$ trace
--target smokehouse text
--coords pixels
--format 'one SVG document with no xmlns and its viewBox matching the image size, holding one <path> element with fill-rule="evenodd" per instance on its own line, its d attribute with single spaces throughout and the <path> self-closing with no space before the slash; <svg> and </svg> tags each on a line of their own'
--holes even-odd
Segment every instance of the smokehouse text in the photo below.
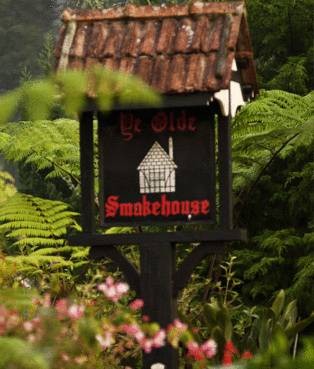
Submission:
<svg viewBox="0 0 314 369">
<path fill-rule="evenodd" d="M 154 201 L 149 201 L 146 195 L 142 195 L 140 201 L 133 203 L 129 202 L 125 203 L 119 201 L 119 196 L 112 195 L 107 198 L 105 205 L 105 218 L 124 217 L 138 217 L 159 216 L 166 217 L 179 215 L 190 216 L 206 215 L 209 214 L 210 208 L 210 204 L 208 200 L 169 200 L 165 194 L 160 196 L 160 200 Z"/>
</svg>

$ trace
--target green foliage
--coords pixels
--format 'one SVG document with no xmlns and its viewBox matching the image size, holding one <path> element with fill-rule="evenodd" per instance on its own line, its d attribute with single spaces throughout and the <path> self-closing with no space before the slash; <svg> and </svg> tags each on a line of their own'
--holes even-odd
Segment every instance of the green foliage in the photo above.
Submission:
<svg viewBox="0 0 314 369">
<path fill-rule="evenodd" d="M 314 321 L 314 311 L 306 318 L 302 320 L 299 319 L 297 305 L 297 301 L 295 300 L 288 302 L 284 290 L 279 291 L 274 300 L 271 307 L 267 309 L 262 309 L 260 316 L 252 327 L 252 331 L 254 331 L 258 338 L 258 345 L 260 352 L 267 351 L 271 341 L 276 338 L 277 333 L 285 336 L 290 349 L 293 344 L 296 335 L 303 330 Z"/>
<path fill-rule="evenodd" d="M 68 7 L 85 9 L 86 8 L 94 8 L 92 9 L 100 8 L 104 8 L 114 4 L 114 2 L 109 0 L 64 0 L 64 6 Z"/>
<path fill-rule="evenodd" d="M 135 308 L 134 303 L 140 302 L 139 300 L 128 306 L 129 297 L 126 293 L 128 286 L 120 282 L 115 282 L 111 277 L 99 284 L 99 274 L 89 285 L 84 284 L 85 291 L 80 295 L 71 298 L 52 299 L 50 294 L 40 295 L 36 289 L 24 288 L 0 288 L 0 294 L 1 302 L 0 307 L 1 331 L 0 354 L 3 345 L 7 350 L 9 354 L 0 356 L 0 368 L 7 368 L 28 369 L 21 358 L 33 355 L 36 360 L 44 357 L 47 369 L 73 369 L 79 367 L 83 369 L 117 369 L 123 367 L 141 368 L 141 349 L 148 351 L 147 347 L 154 349 L 164 346 L 167 341 L 176 348 L 180 345 L 186 351 L 190 343 L 200 349 L 204 346 L 198 344 L 188 327 L 177 321 L 166 330 L 162 330 L 156 322 L 142 322 L 140 308 Z M 202 366 L 194 366 L 200 368 L 209 363 L 209 359 L 214 356 L 214 352 L 202 357 Z M 197 357 L 190 354 L 186 359 L 193 364 Z M 37 362 L 30 361 L 35 369 Z M 213 347 L 212 340 L 208 343 Z"/>
<path fill-rule="evenodd" d="M 218 352 L 221 357 L 225 344 L 229 341 L 233 341 L 237 347 L 243 350 L 249 349 L 253 352 L 267 352 L 272 342 L 278 334 L 284 337 L 290 350 L 295 343 L 296 335 L 304 331 L 314 320 L 314 310 L 310 315 L 303 319 L 299 318 L 296 300 L 288 301 L 284 290 L 280 290 L 276 296 L 271 306 L 255 306 L 249 310 L 242 304 L 237 307 L 228 305 L 216 299 L 212 298 L 209 303 L 204 304 L 202 318 L 204 326 L 208 329 L 207 334 L 214 338 L 218 345 Z M 238 327 L 241 323 L 242 327 Z"/>
<path fill-rule="evenodd" d="M 36 352 L 31 346 L 30 344 L 18 338 L 12 337 L 0 337 L 0 368 L 3 369 L 13 368 L 22 369 L 49 369 L 45 356 L 41 353 Z"/>
<path fill-rule="evenodd" d="M 219 301 L 213 299 L 212 302 L 208 303 L 204 305 L 204 315 L 205 323 L 210 333 L 210 336 L 217 342 L 220 349 L 221 353 L 226 342 L 232 339 L 233 328 L 230 311 L 226 305 Z"/>
<path fill-rule="evenodd" d="M 33 76 L 38 76 L 39 69 L 36 60 L 36 58 L 42 46 L 45 36 L 53 27 L 53 23 L 57 15 L 51 1 L 43 0 L 33 0 L 30 7 L 29 0 L 0 0 L 0 63 L 1 67 L 0 72 L 0 92 L 14 88 L 18 85 L 20 74 L 23 68 L 27 68 Z"/>
<path fill-rule="evenodd" d="M 313 56 L 311 62 L 305 65 L 305 69 L 303 69 L 301 61 L 309 52 L 313 45 L 312 39 L 313 37 L 313 0 L 270 0 L 266 1 L 262 0 L 247 0 L 246 4 L 248 11 L 248 17 L 253 46 L 261 87 L 269 87 L 268 83 L 271 83 L 271 88 L 279 89 L 284 88 L 291 92 L 304 93 L 308 92 L 314 87 L 310 80 L 313 74 Z M 299 60 L 295 66 L 296 68 L 294 74 L 292 70 L 291 60 L 295 62 Z M 291 75 L 290 81 L 286 80 L 287 74 Z"/>
<path fill-rule="evenodd" d="M 237 270 L 238 276 L 246 282 L 242 290 L 246 299 L 264 303 L 268 297 L 282 288 L 288 289 L 293 296 L 298 297 L 304 314 L 313 310 L 314 305 L 308 297 L 312 290 L 307 278 L 313 274 L 312 262 L 313 254 L 313 218 L 314 198 L 312 189 L 314 185 L 313 171 L 314 165 L 313 149 L 314 149 L 313 125 L 314 98 L 312 93 L 303 97 L 281 91 L 263 92 L 257 100 L 244 108 L 234 121 L 234 148 L 233 152 L 234 162 L 235 216 L 236 225 L 247 227 L 251 235 L 249 244 L 239 246 L 235 254 L 238 258 Z"/>
<path fill-rule="evenodd" d="M 245 365 L 245 369 L 310 369 L 313 367 L 314 357 L 314 339 L 309 339 L 304 341 L 304 347 L 301 351 L 296 358 L 292 358 L 289 350 L 289 346 L 288 341 L 285 336 L 278 333 L 273 339 L 266 352 L 259 354 Z"/>
<path fill-rule="evenodd" d="M 42 199 L 20 193 L 11 197 L 7 202 L 3 204 L 0 210 L 0 222 L 4 223 L 0 227 L 0 229 L 6 232 L 7 237 L 13 238 L 17 238 L 14 245 L 22 247 L 31 245 L 36 246 L 43 246 L 64 245 L 64 239 L 62 238 L 66 233 L 69 227 L 79 228 L 73 218 L 77 214 L 68 210 L 68 205 L 61 202 Z"/>
<path fill-rule="evenodd" d="M 27 119 L 46 119 L 54 106 L 58 103 L 61 103 L 65 110 L 66 114 L 73 116 L 77 115 L 86 105 L 88 100 L 88 96 L 93 97 L 98 105 L 100 110 L 109 110 L 115 101 L 122 104 L 132 104 L 140 103 L 144 105 L 157 106 L 160 102 L 160 98 L 145 84 L 133 76 L 116 72 L 110 71 L 100 67 L 96 67 L 88 71 L 64 71 L 41 80 L 28 82 L 21 87 L 9 93 L 0 96 L 0 106 L 4 107 L 4 111 L 0 110 L 0 124 L 5 122 L 16 113 L 17 106 L 25 113 Z"/>
<path fill-rule="evenodd" d="M 38 63 L 43 75 L 49 75 L 53 72 L 54 64 L 54 48 L 55 42 L 54 37 L 52 33 L 47 33 L 44 38 L 44 40 L 43 45 L 38 57 Z"/>
<path fill-rule="evenodd" d="M 314 93 L 310 94 L 306 97 L 302 97 L 281 91 L 270 91 L 263 92 L 257 100 L 243 108 L 236 118 L 233 125 L 234 131 L 233 136 L 234 140 L 233 151 L 234 167 L 233 171 L 234 175 L 234 187 L 236 191 L 240 191 L 237 201 L 243 202 L 250 195 L 252 190 L 265 171 L 272 163 L 275 159 L 279 157 L 283 158 L 297 149 L 301 146 L 311 143 L 313 139 L 313 125 Z"/>
<path fill-rule="evenodd" d="M 38 170 L 45 172 L 45 179 L 60 178 L 73 190 L 80 182 L 79 175 L 79 152 L 78 148 L 79 144 L 78 125 L 77 121 L 65 119 L 61 119 L 53 121 L 19 122 L 6 125 L 0 131 L 0 151 L 4 157 L 12 162 L 30 164 Z"/>
<path fill-rule="evenodd" d="M 35 120 L 42 119 L 48 116 L 50 111 L 51 111 L 54 103 L 54 97 L 55 89 L 54 85 L 52 81 L 46 80 L 35 82 L 32 81 L 28 82 L 24 84 L 20 91 L 21 100 L 24 108 L 25 105 L 25 114 L 27 118 L 31 120 Z"/>
<path fill-rule="evenodd" d="M 14 179 L 9 173 L 2 171 L 0 171 L 0 204 L 5 201 L 10 197 L 14 195 L 16 191 L 15 182 L 14 184 Z"/>
<path fill-rule="evenodd" d="M 276 76 L 268 83 L 267 87 L 270 89 L 275 89 L 275 88 L 302 95 L 306 94 L 308 90 L 307 86 L 309 77 L 307 71 L 305 67 L 305 57 L 289 57 L 286 63 L 282 66 L 280 68 Z"/>
<path fill-rule="evenodd" d="M 0 112 L 1 110 L 0 119 L 0 125 L 8 121 L 11 117 L 13 113 L 16 109 L 18 105 L 20 97 L 20 94 L 16 91 L 14 91 L 2 96 L 0 100 Z"/>
<path fill-rule="evenodd" d="M 42 276 L 46 273 L 56 273 L 56 276 L 70 277 L 65 273 L 84 264 L 84 260 L 87 255 L 86 250 L 83 254 L 79 248 L 69 247 L 64 237 L 70 229 L 75 229 L 80 230 L 74 218 L 77 214 L 68 210 L 68 205 L 58 201 L 47 200 L 19 193 L 17 193 L 3 204 L 0 210 L 0 231 L 11 241 L 4 251 L 12 256 L 6 256 L 5 261 L 10 265 L 15 265 L 21 274 L 36 277 Z"/>
</svg>

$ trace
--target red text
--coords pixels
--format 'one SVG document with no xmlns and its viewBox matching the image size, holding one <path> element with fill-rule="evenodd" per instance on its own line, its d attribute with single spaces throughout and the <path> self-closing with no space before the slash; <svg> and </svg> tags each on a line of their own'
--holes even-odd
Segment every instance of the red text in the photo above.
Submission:
<svg viewBox="0 0 314 369">
<path fill-rule="evenodd" d="M 107 199 L 105 205 L 105 218 L 124 217 L 137 217 L 160 216 L 166 217 L 180 215 L 185 215 L 190 219 L 192 216 L 207 215 L 210 209 L 210 204 L 208 200 L 168 200 L 166 195 L 162 194 L 159 201 L 149 201 L 146 195 L 142 195 L 140 202 L 130 203 L 124 203 L 119 201 L 119 196 L 110 195 Z"/>
</svg>

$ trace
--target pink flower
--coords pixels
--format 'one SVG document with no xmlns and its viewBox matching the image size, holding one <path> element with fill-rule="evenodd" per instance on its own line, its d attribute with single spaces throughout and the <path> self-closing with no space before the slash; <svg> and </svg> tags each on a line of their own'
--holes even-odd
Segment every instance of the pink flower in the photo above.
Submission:
<svg viewBox="0 0 314 369">
<path fill-rule="evenodd" d="M 145 336 L 144 334 L 138 325 L 133 323 L 134 324 L 124 324 L 121 326 L 121 330 L 125 333 L 136 339 L 137 342 L 139 342 L 145 338 Z"/>
<path fill-rule="evenodd" d="M 114 340 L 111 332 L 108 331 L 107 333 L 106 331 L 104 335 L 99 335 L 101 334 L 96 335 L 96 339 L 99 343 L 102 349 L 104 350 L 111 346 L 112 343 L 113 345 Z"/>
<path fill-rule="evenodd" d="M 144 305 L 144 301 L 141 299 L 136 299 L 132 301 L 129 305 L 130 309 L 134 311 L 141 309 Z"/>
<path fill-rule="evenodd" d="M 166 334 L 165 330 L 162 329 L 158 331 L 153 338 L 153 347 L 155 348 L 159 348 L 164 346 L 165 344 Z"/>
<path fill-rule="evenodd" d="M 34 329 L 34 325 L 32 321 L 27 321 L 23 323 L 23 327 L 26 332 L 32 332 Z"/>
<path fill-rule="evenodd" d="M 129 286 L 125 283 L 120 282 L 115 285 L 116 289 L 116 292 L 120 295 L 122 295 L 129 291 Z"/>
<path fill-rule="evenodd" d="M 109 287 L 110 286 L 114 285 L 114 279 L 110 276 L 109 275 L 106 279 L 106 283 Z"/>
<path fill-rule="evenodd" d="M 57 301 L 55 305 L 55 309 L 57 313 L 59 319 L 63 319 L 67 317 L 68 305 L 68 301 L 65 299 L 61 299 Z"/>
<path fill-rule="evenodd" d="M 175 319 L 173 323 L 173 326 L 178 329 L 183 330 L 183 331 L 187 329 L 187 325 L 182 322 L 178 319 Z"/>
<path fill-rule="evenodd" d="M 141 347 L 145 353 L 150 353 L 152 351 L 153 345 L 153 340 L 148 338 L 145 338 L 139 342 Z"/>
<path fill-rule="evenodd" d="M 211 339 L 210 339 L 206 341 L 201 345 L 201 348 L 205 356 L 209 359 L 213 357 L 216 353 L 217 349 L 217 345 L 215 341 Z"/>
<path fill-rule="evenodd" d="M 200 361 L 205 359 L 205 356 L 201 348 L 196 342 L 192 341 L 189 341 L 187 345 L 188 352 L 187 355 L 197 361 Z"/>
<path fill-rule="evenodd" d="M 107 277 L 105 283 L 98 285 L 98 290 L 102 292 L 108 299 L 114 302 L 116 302 L 129 290 L 129 286 L 126 283 L 120 282 L 115 283 L 112 277 Z"/>
<path fill-rule="evenodd" d="M 85 309 L 86 308 L 82 305 L 73 304 L 68 308 L 67 315 L 71 320 L 75 320 L 79 319 L 83 316 Z"/>
<path fill-rule="evenodd" d="M 69 306 L 69 302 L 65 299 L 61 299 L 56 302 L 55 307 L 58 317 L 58 319 L 63 319 L 70 318 L 71 320 L 75 320 L 79 319 L 83 316 L 85 309 L 84 305 L 73 304 Z"/>
</svg>

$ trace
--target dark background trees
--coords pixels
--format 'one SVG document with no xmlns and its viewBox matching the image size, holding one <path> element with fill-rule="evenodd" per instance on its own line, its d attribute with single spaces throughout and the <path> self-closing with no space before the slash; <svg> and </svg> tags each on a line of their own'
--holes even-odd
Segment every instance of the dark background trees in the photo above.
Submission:
<svg viewBox="0 0 314 369">
<path fill-rule="evenodd" d="M 313 74 L 314 46 L 313 42 L 314 20 L 314 4 L 313 0 L 270 0 L 266 1 L 260 0 L 247 0 L 248 17 L 255 56 L 261 87 L 275 89 L 281 89 L 300 94 L 304 94 L 313 87 Z"/>
<path fill-rule="evenodd" d="M 0 0 L 0 7 L 0 91 L 7 90 L 17 86 L 23 74 L 28 74 L 36 76 L 40 73 L 40 67 L 38 63 L 39 54 L 43 47 L 46 34 L 54 29 L 54 24 L 57 17 L 57 13 L 55 5 L 52 0 L 32 0 L 31 2 L 26 0 Z"/>
</svg>

